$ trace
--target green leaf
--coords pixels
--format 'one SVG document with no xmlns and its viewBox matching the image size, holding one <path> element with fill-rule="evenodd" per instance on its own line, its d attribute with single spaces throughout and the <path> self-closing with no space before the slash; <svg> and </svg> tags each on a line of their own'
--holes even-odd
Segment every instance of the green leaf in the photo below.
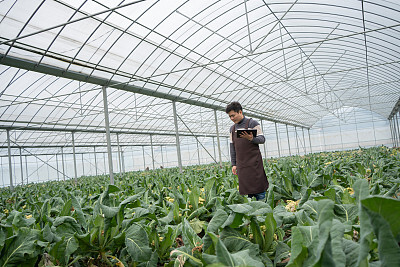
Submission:
<svg viewBox="0 0 400 267">
<path fill-rule="evenodd" d="M 399 233 L 400 235 L 400 200 L 391 198 L 376 196 L 374 197 L 370 197 L 366 198 L 361 201 L 362 205 L 372 211 L 379 214 L 389 225 L 391 230 L 394 237 L 400 238 Z"/>
<path fill-rule="evenodd" d="M 271 246 L 274 239 L 274 234 L 276 229 L 276 225 L 277 225 L 272 213 L 268 213 L 266 216 L 265 221 L 265 228 L 266 226 L 265 235 L 265 239 L 264 250 L 267 251 L 270 247 Z"/>
<path fill-rule="evenodd" d="M 299 267 L 303 266 L 303 262 L 307 257 L 308 253 L 307 252 L 307 248 L 304 244 L 303 237 L 302 233 L 298 227 L 294 226 L 293 228 L 292 226 L 292 234 L 291 251 L 291 255 L 290 260 L 287 266 L 288 267 Z"/>
<path fill-rule="evenodd" d="M 197 210 L 198 208 L 199 198 L 200 194 L 200 190 L 196 186 L 191 188 L 192 189 L 190 193 L 189 194 L 189 200 L 194 210 Z"/>
<path fill-rule="evenodd" d="M 171 247 L 175 240 L 177 234 L 177 230 L 169 226 L 168 226 L 166 235 L 165 233 L 165 237 L 160 244 L 160 249 L 161 255 L 162 255 L 167 252 L 167 250 Z"/>
<path fill-rule="evenodd" d="M 247 204 L 233 204 L 231 205 L 227 205 L 228 209 L 229 208 L 234 212 L 240 214 L 247 214 L 254 209 L 253 208 L 253 207 Z"/>
<path fill-rule="evenodd" d="M 149 241 L 148 236 L 146 232 L 141 225 L 137 224 L 138 223 L 134 223 L 126 230 L 125 243 L 126 247 L 129 254 L 134 261 L 139 262 L 143 262 L 147 261 L 151 257 L 152 251 L 149 245 Z"/>
<path fill-rule="evenodd" d="M 373 229 L 368 215 L 366 211 L 366 208 L 362 206 L 361 201 L 362 200 L 369 196 L 368 182 L 364 179 L 360 179 L 355 182 L 353 186 L 355 192 L 355 196 L 357 203 L 359 212 L 360 228 L 360 248 L 358 257 L 357 266 L 368 266 L 368 259 L 371 242 L 372 244 L 373 233 Z"/>
<path fill-rule="evenodd" d="M 256 216 L 265 215 L 269 213 L 272 213 L 273 211 L 269 205 L 267 203 L 259 201 L 253 201 L 248 203 L 248 205 L 252 207 L 252 210 L 247 213 L 247 216 Z"/>
<path fill-rule="evenodd" d="M 264 265 L 260 259 L 253 253 L 249 250 L 243 250 L 230 255 L 234 260 L 236 265 L 234 266 L 245 266 L 260 267 L 264 267 Z"/>
<path fill-rule="evenodd" d="M 341 222 L 352 222 L 357 218 L 358 214 L 358 208 L 356 205 L 350 204 L 335 204 L 334 208 L 334 212 L 337 218 L 340 219 Z"/>
<path fill-rule="evenodd" d="M 190 223 L 191 228 L 195 231 L 196 234 L 199 234 L 203 230 L 205 223 L 205 221 L 202 221 L 197 218 L 195 218 L 191 220 Z"/>
<path fill-rule="evenodd" d="M 1 254 L 0 265 L 2 267 L 16 266 L 20 266 L 31 261 L 37 257 L 41 252 L 42 254 L 42 249 L 37 243 L 40 238 L 40 231 L 23 227 L 19 229 L 17 234 L 9 238 L 5 241 L 5 245 Z"/>
<path fill-rule="evenodd" d="M 53 244 L 52 248 L 51 248 L 49 253 L 53 258 L 57 260 L 63 265 L 67 265 L 69 261 L 70 257 L 70 255 L 74 253 L 78 248 L 79 247 L 78 242 L 73 235 L 69 237 L 64 237 L 59 241 Z"/>
<path fill-rule="evenodd" d="M 393 233 L 398 235 L 400 222 L 398 220 L 399 214 L 395 213 L 399 210 L 400 201 L 398 200 L 381 197 L 373 197 L 371 198 L 367 198 L 361 201 L 365 210 L 368 215 L 375 234 L 378 240 L 379 258 L 381 262 L 381 266 L 400 266 L 400 248 L 396 239 Z"/>
<path fill-rule="evenodd" d="M 346 256 L 346 266 L 349 267 L 354 267 L 356 266 L 360 248 L 360 245 L 354 241 L 343 238 L 342 243 L 343 241 L 343 250 Z"/>
<path fill-rule="evenodd" d="M 199 237 L 186 219 L 184 219 L 184 220 L 182 223 L 182 236 L 183 242 L 185 245 L 187 247 L 192 249 L 202 244 L 202 239 Z"/>
<path fill-rule="evenodd" d="M 333 213 L 334 202 L 328 199 L 324 199 L 317 202 L 318 204 L 317 208 L 318 218 L 318 244 L 314 252 L 311 256 L 305 260 L 305 265 L 312 266 L 318 263 L 325 249 L 326 244 L 330 237 L 330 233 L 332 225 Z"/>
<path fill-rule="evenodd" d="M 261 251 L 262 250 L 264 249 L 264 238 L 263 236 L 260 228 L 256 218 L 254 217 L 252 217 L 250 221 L 250 227 L 253 235 L 254 241 L 255 243 L 259 245 Z"/>
<path fill-rule="evenodd" d="M 101 204 L 100 205 L 102 213 L 103 215 L 104 213 L 105 218 L 111 218 L 115 217 L 118 213 L 119 211 L 119 207 L 111 207 Z"/>
<path fill-rule="evenodd" d="M 235 262 L 233 258 L 230 254 L 229 252 L 222 241 L 219 239 L 216 246 L 216 253 L 218 261 L 222 263 L 226 266 L 235 266 Z"/>
<path fill-rule="evenodd" d="M 195 210 L 189 215 L 187 219 L 190 220 L 191 220 L 196 217 L 198 217 L 203 214 L 207 212 L 208 211 L 205 207 L 201 207 Z"/>
<path fill-rule="evenodd" d="M 290 253 L 290 247 L 286 244 L 280 241 L 278 241 L 278 246 L 277 244 L 276 250 L 274 262 L 274 267 L 278 264 L 276 263 L 280 263 L 282 259 L 284 259 L 288 257 Z"/>
<path fill-rule="evenodd" d="M 222 209 L 218 209 L 215 213 L 208 225 L 207 227 L 207 231 L 210 232 L 217 233 L 220 226 L 221 227 L 227 219 L 228 218 L 228 214 Z"/>
<path fill-rule="evenodd" d="M 270 184 L 268 190 L 267 202 L 266 202 L 271 208 L 272 209 L 273 209 L 275 205 L 274 204 L 274 193 L 273 188 L 274 190 L 274 185 L 272 184 Z"/>
<path fill-rule="evenodd" d="M 334 218 L 330 234 L 331 240 L 332 258 L 335 263 L 336 267 L 345 267 L 346 265 L 346 259 L 345 254 L 343 250 L 343 237 L 345 229 L 344 225 L 339 221 L 335 219 Z"/>
<path fill-rule="evenodd" d="M 229 227 L 225 227 L 220 233 L 220 237 L 221 239 L 224 243 L 227 249 L 231 252 L 237 252 L 242 250 L 249 249 L 258 253 L 259 249 L 258 245 L 257 245 L 253 243 L 242 234 L 238 231 Z"/>
<path fill-rule="evenodd" d="M 82 208 L 80 204 L 73 194 L 70 194 L 71 198 L 71 203 L 75 211 L 77 221 L 78 221 L 82 228 L 86 230 L 87 229 L 87 225 L 84 213 L 83 214 Z"/>
</svg>

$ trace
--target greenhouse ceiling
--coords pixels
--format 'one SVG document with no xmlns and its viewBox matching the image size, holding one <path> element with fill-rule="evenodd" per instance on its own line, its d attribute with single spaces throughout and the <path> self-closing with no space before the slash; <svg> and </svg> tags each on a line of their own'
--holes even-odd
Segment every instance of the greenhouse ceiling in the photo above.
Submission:
<svg viewBox="0 0 400 267">
<path fill-rule="evenodd" d="M 400 97 L 400 3 L 396 0 L 317 0 L 169 1 L 74 0 L 70 1 L 48 0 L 2 0 L 0 7 L 0 128 L 42 131 L 85 131 L 89 142 L 91 134 L 104 131 L 103 86 L 107 87 L 111 128 L 116 132 L 136 133 L 144 130 L 153 133 L 167 136 L 158 143 L 170 143 L 168 135 L 174 127 L 172 102 L 176 102 L 180 122 L 180 131 L 189 135 L 215 134 L 214 110 L 218 111 L 220 133 L 226 135 L 230 122 L 223 110 L 228 103 L 237 100 L 241 102 L 247 114 L 260 119 L 308 128 L 328 114 L 341 118 L 343 108 L 354 107 L 370 110 L 388 119 Z M 33 136 L 27 136 L 21 139 L 27 141 Z"/>
</svg>

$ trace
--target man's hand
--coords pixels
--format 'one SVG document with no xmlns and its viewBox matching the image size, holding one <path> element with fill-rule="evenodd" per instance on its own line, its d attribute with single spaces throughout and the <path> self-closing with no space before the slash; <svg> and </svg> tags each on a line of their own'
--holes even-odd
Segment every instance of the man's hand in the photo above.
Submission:
<svg viewBox="0 0 400 267">
<path fill-rule="evenodd" d="M 241 134 L 240 133 L 240 138 L 244 138 L 248 140 L 248 141 L 252 141 L 253 139 L 253 135 L 252 133 L 244 132 Z"/>
<path fill-rule="evenodd" d="M 236 166 L 232 166 L 232 173 L 235 175 L 237 175 L 237 170 Z"/>
</svg>

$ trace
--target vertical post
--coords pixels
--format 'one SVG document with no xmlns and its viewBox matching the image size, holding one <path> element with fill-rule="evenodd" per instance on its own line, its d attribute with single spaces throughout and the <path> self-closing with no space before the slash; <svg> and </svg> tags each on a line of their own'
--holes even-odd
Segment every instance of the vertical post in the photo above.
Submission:
<svg viewBox="0 0 400 267">
<path fill-rule="evenodd" d="M 24 181 L 23 168 L 22 152 L 21 146 L 19 149 L 20 155 L 20 161 L 21 177 L 21 181 L 22 185 L 24 185 Z"/>
<path fill-rule="evenodd" d="M 108 106 L 107 97 L 106 86 L 103 86 L 102 89 L 103 93 L 104 111 L 105 118 L 106 134 L 107 142 L 108 160 L 109 166 L 110 180 L 110 184 L 114 185 L 113 167 L 112 160 L 111 141 L 110 135 L 109 116 Z"/>
<path fill-rule="evenodd" d="M 198 159 L 198 164 L 200 165 L 201 164 L 200 161 L 200 153 L 198 141 L 196 138 L 197 149 Z"/>
<path fill-rule="evenodd" d="M 77 184 L 77 167 L 76 158 L 75 147 L 74 132 L 72 132 L 72 137 L 73 153 L 74 166 L 75 180 L 75 184 Z"/>
<path fill-rule="evenodd" d="M 65 169 L 64 160 L 64 156 L 63 147 L 61 147 L 62 162 L 63 177 L 63 181 L 65 181 Z"/>
<path fill-rule="evenodd" d="M 119 140 L 119 135 L 117 132 L 116 136 L 117 134 L 117 139 L 118 155 L 118 159 L 119 173 L 123 172 L 122 171 L 121 155 L 120 145 Z"/>
<path fill-rule="evenodd" d="M 279 138 L 277 128 L 277 123 L 275 122 L 276 137 L 277 141 L 278 153 L 279 157 L 281 157 L 280 151 Z"/>
<path fill-rule="evenodd" d="M 144 171 L 146 169 L 145 156 L 144 146 L 142 146 L 143 157 Z"/>
<path fill-rule="evenodd" d="M 219 131 L 218 127 L 217 114 L 216 110 L 214 110 L 215 123 L 216 127 L 217 140 L 219 156 L 219 165 L 222 166 L 222 158 L 221 149 L 220 140 Z"/>
<path fill-rule="evenodd" d="M 150 139 L 151 149 L 152 161 L 153 171 L 155 168 L 155 162 L 154 158 L 153 143 L 152 134 L 150 134 Z"/>
<path fill-rule="evenodd" d="M 291 152 L 290 143 L 289 139 L 288 128 L 287 124 L 285 124 L 286 126 L 287 138 L 288 142 L 289 154 L 291 157 Z"/>
<path fill-rule="evenodd" d="M 263 120 L 261 120 L 261 127 L 263 135 L 264 135 L 265 141 L 263 145 L 264 149 L 265 159 L 267 159 L 267 155 L 266 144 L 266 135 L 264 133 Z"/>
<path fill-rule="evenodd" d="M 395 119 L 397 127 L 396 130 L 397 134 L 396 137 L 397 143 L 396 141 L 396 146 L 399 146 L 400 132 L 399 121 L 399 117 L 397 112 L 396 117 L 396 121 Z"/>
<path fill-rule="evenodd" d="M 57 177 L 57 181 L 59 181 L 59 173 L 58 158 L 58 154 L 57 153 L 55 154 L 56 158 L 56 165 Z"/>
<path fill-rule="evenodd" d="M 212 142 L 214 154 L 214 159 L 216 159 L 216 153 L 215 144 L 215 140 L 213 136 L 212 138 Z"/>
<path fill-rule="evenodd" d="M 107 168 L 106 165 L 107 167 L 106 160 L 106 154 L 107 153 L 103 152 L 103 159 L 104 163 L 103 161 L 104 167 L 104 174 L 108 173 L 107 172 Z"/>
<path fill-rule="evenodd" d="M 389 123 L 391 131 L 392 143 L 392 147 L 395 147 L 396 140 L 395 139 L 394 124 L 393 125 L 394 120 L 393 122 L 393 116 L 391 120 L 389 120 Z"/>
<path fill-rule="evenodd" d="M 161 144 L 161 151 L 162 163 L 163 168 L 164 166 L 163 153 L 163 147 Z"/>
<path fill-rule="evenodd" d="M 12 168 L 11 151 L 10 138 L 9 129 L 6 130 L 7 134 L 8 149 L 8 153 L 9 169 L 10 186 L 10 190 L 13 191 L 14 189 L 12 177 L 13 176 L 12 172 Z"/>
<path fill-rule="evenodd" d="M 96 176 L 98 176 L 97 161 L 96 148 L 94 145 L 93 149 L 94 147 L 94 152 L 95 166 L 95 170 Z"/>
<path fill-rule="evenodd" d="M 228 158 L 228 162 L 230 159 L 230 150 L 229 137 L 226 138 L 227 144 Z"/>
<path fill-rule="evenodd" d="M 358 148 L 360 145 L 358 131 L 357 122 L 355 110 L 353 107 L 353 111 L 355 123 L 356 130 L 357 140 Z"/>
<path fill-rule="evenodd" d="M 26 184 L 28 184 L 28 176 L 29 178 L 28 170 L 28 166 L 27 155 L 25 155 L 25 161 L 26 175 L 26 181 L 27 179 Z"/>
<path fill-rule="evenodd" d="M 125 167 L 124 156 L 124 152 L 121 148 L 121 153 L 122 167 L 122 172 L 125 173 Z"/>
<path fill-rule="evenodd" d="M 399 141 L 398 138 L 399 140 L 398 135 L 398 131 L 396 123 L 396 119 L 395 114 L 392 118 L 393 124 L 394 141 L 394 147 L 397 147 L 399 142 L 397 141 Z"/>
<path fill-rule="evenodd" d="M 304 146 L 303 144 L 304 154 L 307 154 L 306 149 L 305 139 L 304 134 L 304 129 L 302 126 L 302 130 L 303 142 Z"/>
<path fill-rule="evenodd" d="M 295 125 L 295 129 L 296 139 L 297 149 L 298 155 L 300 155 L 299 148 L 298 135 L 297 131 L 297 127 Z"/>
<path fill-rule="evenodd" d="M 82 176 L 85 176 L 84 159 L 84 153 L 81 154 L 82 160 Z"/>
<path fill-rule="evenodd" d="M 312 147 L 310 135 L 310 129 L 308 129 L 309 142 L 310 148 L 310 153 L 314 153 L 312 151 Z"/>
<path fill-rule="evenodd" d="M 175 126 L 176 138 L 176 145 L 177 149 L 178 165 L 181 172 L 182 170 L 182 163 L 181 154 L 180 145 L 179 134 L 178 127 L 177 116 L 176 105 L 175 101 L 172 101 L 173 107 L 174 122 Z"/>
</svg>

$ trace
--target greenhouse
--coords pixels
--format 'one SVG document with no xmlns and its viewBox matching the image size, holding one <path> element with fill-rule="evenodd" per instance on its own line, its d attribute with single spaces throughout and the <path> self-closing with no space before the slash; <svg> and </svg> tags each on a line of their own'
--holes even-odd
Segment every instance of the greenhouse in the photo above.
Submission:
<svg viewBox="0 0 400 267">
<path fill-rule="evenodd" d="M 218 1 L 132 0 L 2 0 L 0 7 L 0 266 L 337 266 L 400 266 L 400 32 L 400 2 L 393 0 L 224 0 Z M 265 140 L 258 145 L 269 184 L 265 201 L 257 201 L 239 191 L 240 183 L 231 166 L 233 144 L 229 129 L 234 125 L 225 108 L 235 100 L 241 103 L 244 115 L 257 121 Z"/>
</svg>

